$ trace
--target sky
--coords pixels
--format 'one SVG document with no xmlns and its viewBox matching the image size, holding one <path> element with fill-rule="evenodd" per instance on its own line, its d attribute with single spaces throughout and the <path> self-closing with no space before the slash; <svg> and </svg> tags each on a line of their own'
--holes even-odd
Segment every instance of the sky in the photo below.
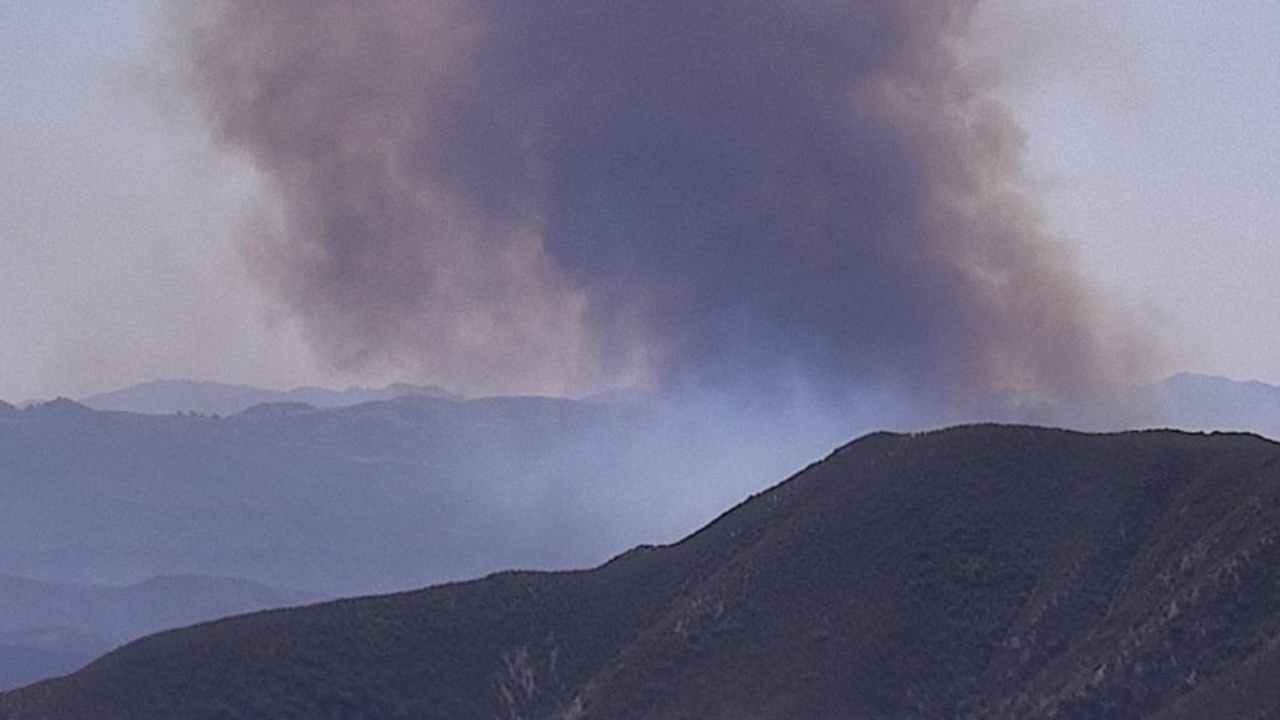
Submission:
<svg viewBox="0 0 1280 720">
<path fill-rule="evenodd" d="M 314 350 L 295 314 L 253 277 L 245 264 L 240 239 L 253 221 L 264 180 L 247 159 L 217 152 L 192 109 L 177 102 L 156 62 L 158 0 L 0 2 L 0 282 L 0 398 L 15 401 L 59 395 L 80 396 L 154 378 L 190 377 L 280 387 L 308 384 L 382 383 L 399 378 L 396 367 L 373 364 L 357 370 L 337 371 Z M 989 56 L 997 95 L 1010 107 L 1025 134 L 1027 164 L 1055 231 L 1071 240 L 1086 277 L 1108 301 L 1122 306 L 1166 346 L 1162 371 L 1186 370 L 1280 383 L 1280 344 L 1273 329 L 1280 305 L 1280 124 L 1280 5 L 1252 0 L 1217 7 L 1191 2 L 1043 2 L 1031 11 L 1015 0 L 987 0 L 974 23 L 980 50 Z"/>
</svg>

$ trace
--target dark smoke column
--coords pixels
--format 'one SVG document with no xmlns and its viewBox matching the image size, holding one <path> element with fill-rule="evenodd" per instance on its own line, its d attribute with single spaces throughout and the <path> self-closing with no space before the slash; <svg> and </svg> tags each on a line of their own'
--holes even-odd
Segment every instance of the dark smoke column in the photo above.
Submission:
<svg viewBox="0 0 1280 720">
<path fill-rule="evenodd" d="M 577 390 L 640 379 L 671 385 L 770 386 L 798 378 L 822 388 L 895 387 L 962 406 L 1001 391 L 1059 393 L 1095 382 L 1109 371 L 1111 353 L 1095 332 L 1090 299 L 1067 250 L 1046 233 L 1022 187 L 1020 134 L 965 60 L 964 41 L 972 3 L 958 0 L 689 0 L 674 2 L 572 0 L 227 0 L 184 4 L 175 12 L 191 87 L 220 143 L 251 158 L 270 187 L 275 218 L 249 240 L 254 268 L 305 320 L 316 345 L 338 364 L 388 363 L 432 380 L 482 390 Z"/>
</svg>

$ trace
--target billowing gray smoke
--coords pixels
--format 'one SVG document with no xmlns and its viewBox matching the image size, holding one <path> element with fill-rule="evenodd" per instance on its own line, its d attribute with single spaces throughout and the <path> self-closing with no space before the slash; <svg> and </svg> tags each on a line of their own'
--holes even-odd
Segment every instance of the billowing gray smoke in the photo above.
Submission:
<svg viewBox="0 0 1280 720">
<path fill-rule="evenodd" d="M 1006 390 L 1057 393 L 1107 374 L 1110 352 L 1094 330 L 1094 310 L 1066 249 L 1045 231 L 1021 184 L 1021 135 L 969 62 L 964 40 L 973 3 L 967 0 L 683 0 L 679 2 L 602 2 L 595 0 L 225 0 L 180 4 L 182 46 L 192 87 L 218 140 L 253 160 L 275 197 L 250 245 L 255 268 L 305 320 L 319 349 L 340 365 L 391 364 L 429 380 L 475 390 L 578 390 L 641 379 L 668 386 L 809 383 L 836 388 L 902 388 L 962 406 Z"/>
</svg>

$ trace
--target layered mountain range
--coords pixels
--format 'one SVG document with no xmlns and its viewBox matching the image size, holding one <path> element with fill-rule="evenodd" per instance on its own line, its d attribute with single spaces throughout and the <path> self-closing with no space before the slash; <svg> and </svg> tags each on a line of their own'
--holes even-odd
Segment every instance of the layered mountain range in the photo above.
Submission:
<svg viewBox="0 0 1280 720">
<path fill-rule="evenodd" d="M 0 403 L 0 544 L 0 603 L 11 622 L 0 622 L 0 689 L 74 670 L 102 651 L 150 632 L 259 608 L 293 604 L 301 597 L 361 595 L 469 578 L 504 568 L 567 568 L 591 566 L 637 542 L 672 541 L 727 505 L 803 464 L 860 426 L 774 419 L 751 426 L 732 408 L 674 410 L 637 394 L 578 401 L 532 398 L 460 399 L 430 388 L 398 386 L 370 390 L 274 392 L 212 383 L 160 382 L 85 400 L 117 410 L 100 410 L 67 399 L 20 408 Z M 1264 385 L 1182 374 L 1155 386 L 1118 393 L 1172 426 L 1245 429 L 1280 435 L 1280 390 Z M 119 633 L 111 614 L 81 609 L 69 623 L 66 596 L 114 598 L 115 608 L 133 605 L 133 628 Z M 155 577 L 202 577 L 208 587 L 185 595 Z M 322 404 L 271 401 L 217 417 L 250 399 L 308 398 Z M 247 597 L 241 589 L 266 585 L 304 589 Z M 229 602 L 184 601 L 199 591 Z"/>
<path fill-rule="evenodd" d="M 99 411 L 67 399 L 0 413 L 0 573 L 55 582 L 120 585 L 163 574 L 233 577 L 338 596 L 403 589 L 515 567 L 581 567 L 593 565 L 639 541 L 675 539 L 705 521 L 726 505 L 836 444 L 823 437 L 801 441 L 778 434 L 735 455 L 728 450 L 739 441 L 705 416 L 674 418 L 647 405 L 628 402 L 588 402 L 531 397 L 460 400 L 417 395 L 328 409 L 297 403 L 267 403 L 227 417 Z M 677 504 L 669 501 L 685 474 L 699 478 Z"/>
<path fill-rule="evenodd" d="M 156 414 L 192 413 L 214 415 L 229 415 L 238 413 L 257 405 L 273 403 L 302 403 L 318 408 L 336 408 L 409 396 L 459 399 L 455 395 L 435 386 L 423 386 L 406 383 L 395 383 L 376 388 L 352 387 L 340 390 L 308 386 L 281 391 L 264 389 L 251 386 L 204 381 L 164 380 L 145 383 L 87 397 L 79 401 L 85 406 L 100 410 Z"/>
<path fill-rule="evenodd" d="M 589 567 L 643 539 L 670 540 L 703 522 L 724 505 L 817 451 L 784 439 L 734 458 L 724 451 L 737 438 L 698 414 L 674 418 L 624 398 L 586 402 L 537 398 L 454 399 L 417 392 L 395 398 L 324 409 L 298 402 L 261 404 L 223 418 L 184 407 L 190 386 L 162 384 L 116 394 L 116 401 L 137 396 L 175 411 L 167 414 L 99 410 L 65 399 L 25 407 L 0 406 L 0 578 L 0 615 L 13 622 L 0 622 L 0 689 L 70 671 L 110 647 L 146 633 L 254 609 L 294 603 L 294 596 L 284 592 L 256 603 L 191 603 L 191 593 L 122 593 L 119 588 L 157 589 L 156 577 L 191 576 L 303 590 L 307 597 L 370 594 L 478 576 L 504 567 Z M 116 632 L 114 615 L 77 609 L 71 622 L 63 599 L 71 594 L 108 596 L 117 609 L 133 607 L 137 628 L 126 635 Z M 684 472 L 698 476 L 704 484 L 686 489 L 681 503 L 671 503 L 671 480 Z M 218 598 L 226 587 L 209 587 L 209 598 Z M 156 394 L 175 387 L 181 392 L 166 399 Z"/>
</svg>

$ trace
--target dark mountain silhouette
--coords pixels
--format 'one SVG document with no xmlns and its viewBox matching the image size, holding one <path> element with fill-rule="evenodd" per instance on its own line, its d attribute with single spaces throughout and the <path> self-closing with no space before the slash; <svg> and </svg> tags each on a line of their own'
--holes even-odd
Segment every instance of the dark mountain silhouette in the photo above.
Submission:
<svg viewBox="0 0 1280 720">
<path fill-rule="evenodd" d="M 421 386 L 404 383 L 394 383 L 381 388 L 354 387 L 338 390 L 316 387 L 301 387 L 285 391 L 269 390 L 250 386 L 206 381 L 164 380 L 144 383 L 114 391 L 91 396 L 81 401 L 84 405 L 100 410 L 156 414 L 194 413 L 215 415 L 231 415 L 257 405 L 269 403 L 301 403 L 319 408 L 345 407 L 410 395 L 427 397 L 460 399 L 455 395 L 435 386 Z"/>
<path fill-rule="evenodd" d="M 744 503 L 680 544 L 636 549 L 593 571 L 507 574 L 415 592 L 264 613 L 153 636 L 114 652 L 74 675 L 0 696 L 4 720 L 282 718 L 609 720 L 628 718 L 727 720 L 946 718 L 1094 720 L 1266 720 L 1280 716 L 1280 544 L 1280 445 L 1250 435 L 1192 435 L 1170 431 L 1097 435 L 1009 426 L 971 426 L 918 435 L 875 434 L 848 445 L 790 480 Z"/>
</svg>

